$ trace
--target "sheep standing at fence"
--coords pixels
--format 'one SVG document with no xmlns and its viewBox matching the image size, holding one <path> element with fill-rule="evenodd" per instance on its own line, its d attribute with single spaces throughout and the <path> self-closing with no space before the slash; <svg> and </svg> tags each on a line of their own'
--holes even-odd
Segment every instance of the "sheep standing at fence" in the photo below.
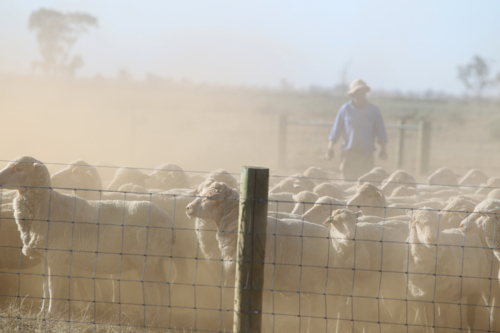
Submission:
<svg viewBox="0 0 500 333">
<path fill-rule="evenodd" d="M 309 316 L 325 318 L 324 297 L 319 296 L 325 291 L 327 279 L 327 268 L 329 261 L 329 245 L 327 239 L 328 230 L 322 226 L 298 220 L 280 220 L 268 216 L 265 263 L 267 263 L 264 274 L 264 290 L 272 290 L 286 294 L 299 292 L 309 300 L 310 305 Z M 186 209 L 187 216 L 196 217 L 212 222 L 217 231 L 215 235 L 218 243 L 218 248 L 221 253 L 225 272 L 225 283 L 230 286 L 234 286 L 236 251 L 238 234 L 239 198 L 238 192 L 222 183 L 214 182 L 195 200 Z M 325 331 L 325 321 L 312 319 L 309 325 L 309 332 Z M 265 312 L 271 312 L 274 306 L 267 301 L 264 305 Z M 279 313 L 279 309 L 274 309 L 274 313 Z M 265 331 L 271 329 L 268 325 Z"/>
<path fill-rule="evenodd" d="M 464 235 L 459 229 L 451 229 L 440 231 L 440 222 L 438 213 L 430 208 L 426 208 L 407 212 L 412 218 L 412 224 L 409 238 L 410 250 L 407 263 L 408 277 L 409 302 L 418 314 L 417 321 L 409 324 L 427 327 L 474 329 L 485 329 L 484 322 L 488 317 L 488 312 L 481 298 L 488 289 L 488 265 L 485 253 L 481 246 L 479 237 L 468 232 Z M 476 320 L 476 313 L 480 316 L 481 320 Z M 464 317 L 462 308 L 466 309 Z"/>
<path fill-rule="evenodd" d="M 29 156 L 20 156 L 9 163 L 0 173 L 0 185 L 7 186 L 18 191 L 18 195 L 14 201 L 15 218 L 23 241 L 23 254 L 33 258 L 45 260 L 47 270 L 44 280 L 44 303 L 42 307 L 43 314 L 46 300 L 48 301 L 48 314 L 54 314 L 64 309 L 59 299 L 68 300 L 66 281 L 71 274 L 73 266 L 85 272 L 110 274 L 132 270 L 139 274 L 143 286 L 144 300 L 146 305 L 144 322 L 152 323 L 159 311 L 158 306 L 166 291 L 165 287 L 158 284 L 167 282 L 167 270 L 170 266 L 170 253 L 174 237 L 170 216 L 149 202 L 89 201 L 78 197 L 61 194 L 52 190 L 49 172 L 43 163 Z"/>
<path fill-rule="evenodd" d="M 399 326 L 390 324 L 401 324 L 404 317 L 400 303 L 394 300 L 403 300 L 405 296 L 405 290 L 406 280 L 404 270 L 404 262 L 406 255 L 406 246 L 405 242 L 408 235 L 408 223 L 404 222 L 357 223 L 357 215 L 348 209 L 342 208 L 334 211 L 324 223 L 330 228 L 330 236 L 334 252 L 332 266 L 337 278 L 335 282 L 338 286 L 335 293 L 341 295 L 339 308 L 344 310 L 338 314 L 342 320 L 346 329 L 358 331 L 366 330 L 371 332 L 382 329 L 391 331 Z M 356 323 L 354 328 L 349 328 L 348 323 L 352 318 Z M 386 323 L 379 326 L 378 322 Z"/>
<path fill-rule="evenodd" d="M 321 225 L 332 213 L 334 211 L 345 206 L 345 203 L 332 197 L 324 196 L 319 198 L 309 210 L 305 212 L 302 216 L 306 221 L 314 223 Z"/>
</svg>

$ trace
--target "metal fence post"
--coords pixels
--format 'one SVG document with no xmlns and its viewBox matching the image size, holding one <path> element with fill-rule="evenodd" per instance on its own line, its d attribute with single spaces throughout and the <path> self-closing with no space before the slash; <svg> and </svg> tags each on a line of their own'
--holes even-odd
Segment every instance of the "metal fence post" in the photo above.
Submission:
<svg viewBox="0 0 500 333">
<path fill-rule="evenodd" d="M 429 170 L 430 152 L 431 144 L 431 140 L 432 124 L 428 121 L 420 121 L 419 125 L 418 140 L 417 163 L 417 172 L 422 175 L 423 174 L 427 174 Z"/>
<path fill-rule="evenodd" d="M 282 114 L 278 116 L 277 121 L 277 144 L 278 168 L 284 168 L 286 164 L 287 130 L 287 123 L 288 121 L 287 116 Z"/>
<path fill-rule="evenodd" d="M 398 135 L 398 139 L 396 145 L 396 154 L 395 154 L 397 169 L 401 169 L 403 165 L 404 155 L 405 132 L 405 129 L 403 125 L 405 125 L 405 119 L 401 119 L 399 122 L 400 127 L 399 130 Z"/>
<path fill-rule="evenodd" d="M 236 268 L 235 288 L 235 299 L 233 331 L 238 333 L 249 332 L 261 332 L 262 314 L 262 299 L 264 276 L 264 265 L 267 224 L 269 169 L 253 167 L 242 167 L 239 213 Z"/>
</svg>

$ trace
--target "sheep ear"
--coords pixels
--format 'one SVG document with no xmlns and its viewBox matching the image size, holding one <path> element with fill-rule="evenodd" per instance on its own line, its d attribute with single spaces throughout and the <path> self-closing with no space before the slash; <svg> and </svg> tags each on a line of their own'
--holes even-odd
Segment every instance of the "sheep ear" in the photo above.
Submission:
<svg viewBox="0 0 500 333">
<path fill-rule="evenodd" d="M 87 171 L 87 175 L 91 177 L 93 177 L 93 175 L 92 171 Z"/>
<path fill-rule="evenodd" d="M 382 194 L 381 191 L 377 191 L 377 192 L 381 198 L 382 197 L 384 196 Z"/>
<path fill-rule="evenodd" d="M 413 211 L 409 209 L 406 210 L 406 215 L 408 215 L 408 216 L 412 217 L 413 213 Z"/>
<path fill-rule="evenodd" d="M 37 168 L 41 166 L 41 164 L 39 163 L 34 163 L 34 168 Z"/>
</svg>

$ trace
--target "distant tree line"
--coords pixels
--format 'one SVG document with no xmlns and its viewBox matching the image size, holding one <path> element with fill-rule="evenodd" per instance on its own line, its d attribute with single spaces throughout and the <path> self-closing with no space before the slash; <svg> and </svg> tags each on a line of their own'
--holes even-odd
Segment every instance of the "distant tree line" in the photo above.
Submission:
<svg viewBox="0 0 500 333">
<path fill-rule="evenodd" d="M 29 30 L 35 33 L 40 52 L 42 57 L 42 61 L 34 62 L 32 67 L 36 70 L 40 70 L 47 75 L 54 76 L 74 76 L 77 70 L 83 66 L 83 60 L 81 56 L 71 54 L 73 47 L 80 36 L 88 31 L 88 28 L 98 26 L 98 22 L 97 18 L 87 13 L 79 12 L 62 13 L 55 10 L 42 8 L 31 13 L 28 24 Z"/>
</svg>

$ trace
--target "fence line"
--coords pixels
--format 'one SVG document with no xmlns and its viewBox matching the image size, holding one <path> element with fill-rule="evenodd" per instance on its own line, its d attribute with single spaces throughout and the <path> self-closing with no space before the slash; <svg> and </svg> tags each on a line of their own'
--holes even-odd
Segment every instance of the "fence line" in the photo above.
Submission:
<svg viewBox="0 0 500 333">
<path fill-rule="evenodd" d="M 43 247 L 31 247 L 45 252 L 43 266 L 53 253 L 66 253 L 75 259 L 69 262 L 67 273 L 49 273 L 53 278 L 68 279 L 68 293 L 56 295 L 52 300 L 67 304 L 69 313 L 65 319 L 51 317 L 45 313 L 39 316 L 22 316 L 21 307 L 23 301 L 44 301 L 44 297 L 24 294 L 22 280 L 30 278 L 44 279 L 48 271 L 25 270 L 21 264 L 29 260 L 19 255 L 12 261 L 19 261 L 14 272 L 0 265 L 0 277 L 17 276 L 16 294 L 0 292 L 0 297 L 16 300 L 19 311 L 16 315 L 6 315 L 1 311 L 0 317 L 14 321 L 35 321 L 47 325 L 58 322 L 68 324 L 70 328 L 77 325 L 106 326 L 122 329 L 137 328 L 142 331 L 146 328 L 167 329 L 181 328 L 207 332 L 224 330 L 242 333 L 246 330 L 233 328 L 232 318 L 245 311 L 223 302 L 232 300 L 232 294 L 245 289 L 249 272 L 240 273 L 240 283 L 236 283 L 230 270 L 249 262 L 258 263 L 274 272 L 267 276 L 262 272 L 263 285 L 252 289 L 263 294 L 263 310 L 257 310 L 261 315 L 265 332 L 295 327 L 297 331 L 329 332 L 336 324 L 346 331 L 384 329 L 404 330 L 423 325 L 410 319 L 413 307 L 426 310 L 441 308 L 451 311 L 458 307 L 460 311 L 449 315 L 453 322 L 445 324 L 440 323 L 441 316 L 433 314 L 426 328 L 454 328 L 466 330 L 468 307 L 474 309 L 478 318 L 474 332 L 500 332 L 498 316 L 500 308 L 495 299 L 500 296 L 498 278 L 498 261 L 495 257 L 498 209 L 478 213 L 483 222 L 493 223 L 491 245 L 466 243 L 469 228 L 477 227 L 468 210 L 441 210 L 441 212 L 466 213 L 463 242 L 449 244 L 439 241 L 441 216 L 438 215 L 436 237 L 433 242 L 387 238 L 394 222 L 388 216 L 392 209 L 407 209 L 372 205 L 355 205 L 354 211 L 366 208 L 384 208 L 383 217 L 378 224 L 381 235 L 371 238 L 356 233 L 366 222 L 355 214 L 355 233 L 349 237 L 329 233 L 327 228 L 316 224 L 313 226 L 304 219 L 296 220 L 296 229 L 286 229 L 291 222 L 280 222 L 275 217 L 268 223 L 274 223 L 274 228 L 248 233 L 247 228 L 235 229 L 230 209 L 236 209 L 242 202 L 265 203 L 292 203 L 292 201 L 269 200 L 265 197 L 244 195 L 228 196 L 222 191 L 227 187 L 215 188 L 211 191 L 192 194 L 172 194 L 98 190 L 94 192 L 116 194 L 115 200 L 126 200 L 136 195 L 146 197 L 150 207 L 170 199 L 172 226 L 124 223 L 114 224 L 100 219 L 97 223 L 100 230 L 111 226 L 120 228 L 121 233 L 148 230 L 148 235 L 154 235 L 156 230 L 173 230 L 181 239 L 188 233 L 219 239 L 211 245 L 217 250 L 229 251 L 235 239 L 246 235 L 265 236 L 274 256 L 264 256 L 260 259 L 243 259 L 223 254 L 208 258 L 201 255 L 198 241 L 194 251 L 182 254 L 175 251 L 186 243 L 174 243 L 171 249 L 161 253 L 131 252 L 124 248 L 116 251 L 75 248 L 74 244 L 79 235 L 73 231 L 69 236 L 69 248 L 55 248 L 48 242 L 51 230 L 65 224 L 74 231 L 76 226 L 91 226 L 96 222 L 75 217 L 76 203 L 72 207 L 72 219 L 32 219 L 47 226 L 47 244 Z M 88 277 L 72 271 L 82 260 L 75 257 L 80 254 L 95 255 L 95 259 L 108 255 L 118 256 L 121 262 L 125 256 L 145 257 L 145 268 L 149 259 L 159 258 L 177 260 L 186 270 L 195 271 L 183 280 L 169 274 L 167 280 L 148 279 L 138 276 L 104 277 L 97 264 Z M 412 271 L 410 261 L 399 270 L 393 268 L 388 256 L 399 249 L 411 257 L 411 246 L 430 248 L 434 251 L 436 264 L 432 271 Z M 22 251 L 22 245 L 5 245 L 6 227 L 13 226 L 22 229 L 25 219 L 13 216 L 5 216 L 9 208 L 2 205 L 0 228 L 2 239 L 0 254 L 8 249 Z M 156 303 L 147 299 L 134 301 L 126 295 L 149 288 L 153 283 L 168 289 L 168 301 Z M 434 281 L 430 299 L 413 299 L 410 293 L 411 279 L 417 277 L 428 278 Z M 220 218 L 219 223 L 206 226 L 196 225 L 194 219 L 186 225 L 183 206 L 199 200 L 199 210 L 193 210 L 193 217 L 207 218 L 205 213 L 219 213 L 209 218 Z M 354 261 L 343 265 L 334 261 L 339 252 L 332 245 L 333 241 L 353 242 L 354 246 Z M 462 267 L 446 272 L 440 271 L 440 252 L 455 249 Z M 97 287 L 103 282 L 117 282 L 120 292 L 118 302 L 96 294 Z M 472 274 L 469 269 L 471 254 L 484 253 L 489 274 Z M 372 267 L 358 266 L 357 255 L 363 255 L 362 247 L 371 248 L 381 259 Z M 440 280 L 459 283 L 456 299 L 442 299 L 439 292 Z M 386 279 L 396 275 L 404 282 L 399 294 L 387 295 Z M 118 319 L 113 322 L 103 322 L 100 306 L 120 307 Z M 433 212 L 433 209 L 408 207 L 410 214 L 406 229 L 418 228 L 418 212 Z M 147 307 L 156 307 L 164 311 L 166 322 L 157 324 L 144 314 Z M 479 285 L 485 294 L 485 300 L 475 301 L 462 295 L 472 285 Z M 392 306 L 390 302 L 405 304 L 404 317 L 389 317 L 385 307 Z M 359 294 L 359 278 L 363 278 L 373 284 L 373 294 Z M 200 295 L 200 288 L 218 289 L 220 296 L 207 303 L 205 295 Z M 94 307 L 93 320 L 85 320 L 78 317 L 78 312 L 86 306 Z M 70 289 L 87 282 L 94 283 L 92 297 L 78 290 Z M 215 279 L 205 279 L 200 269 L 205 264 L 217 271 Z M 185 293 L 185 288 L 193 288 L 193 300 L 188 304 L 179 294 Z M 298 247 L 280 248 L 285 243 L 299 246 L 300 257 L 286 257 Z M 209 312 L 208 317 L 219 317 L 212 326 L 205 326 L 207 318 L 202 316 L 202 312 Z M 218 203 L 222 210 L 205 211 L 201 208 L 211 203 Z M 258 220 L 253 204 L 247 214 L 254 223 Z M 339 207 L 334 204 L 318 203 L 329 208 L 329 217 Z M 45 186 L 21 186 L 27 191 L 31 189 L 54 190 Z M 170 261 L 165 268 L 179 274 L 177 265 Z M 143 324 L 126 319 L 135 314 Z M 367 308 L 374 310 L 370 315 L 362 315 Z M 322 285 L 312 285 L 312 281 L 323 281 Z M 286 300 L 278 294 L 292 294 Z M 134 311 L 126 307 L 138 307 L 144 310 Z M 322 261 L 318 260 L 323 252 L 327 252 Z M 127 288 L 126 283 L 138 285 Z M 20 323 L 16 330 L 23 331 Z M 88 189 L 76 189 L 77 193 Z M 339 283 L 343 289 L 335 289 Z"/>
<path fill-rule="evenodd" d="M 418 125 L 410 125 L 406 124 L 404 119 L 398 124 L 388 124 L 384 126 L 388 129 L 395 129 L 399 130 L 396 148 L 396 162 L 397 168 L 401 168 L 403 164 L 404 144 L 406 130 L 418 130 L 417 168 L 416 169 L 419 174 L 427 174 L 429 171 L 432 126 L 430 122 L 426 121 L 420 121 Z M 287 145 L 287 134 L 289 125 L 321 127 L 332 127 L 334 123 L 332 122 L 306 121 L 290 121 L 287 116 L 282 114 L 277 117 L 277 161 L 278 167 L 282 168 L 286 167 Z"/>
</svg>

